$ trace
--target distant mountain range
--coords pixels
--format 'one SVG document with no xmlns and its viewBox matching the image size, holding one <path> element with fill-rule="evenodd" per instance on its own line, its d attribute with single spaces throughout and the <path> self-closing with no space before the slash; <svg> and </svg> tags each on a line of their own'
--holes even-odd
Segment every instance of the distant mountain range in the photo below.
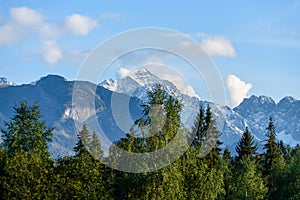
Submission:
<svg viewBox="0 0 300 200">
<path fill-rule="evenodd" d="M 26 99 L 29 103 L 39 102 L 43 118 L 47 123 L 48 126 L 55 127 L 53 138 L 53 142 L 49 144 L 50 150 L 54 156 L 60 156 L 72 154 L 77 135 L 75 125 L 84 123 L 92 119 L 92 116 L 96 115 L 98 122 L 108 138 L 113 142 L 126 135 L 118 126 L 112 113 L 111 104 L 112 97 L 115 93 L 120 98 L 130 98 L 129 109 L 131 117 L 134 120 L 141 117 L 142 110 L 141 105 L 147 96 L 147 91 L 151 91 L 154 85 L 158 83 L 162 85 L 168 93 L 177 97 L 183 103 L 183 109 L 181 114 L 183 123 L 187 126 L 191 126 L 198 111 L 200 106 L 206 107 L 208 104 L 212 109 L 219 129 L 222 133 L 221 140 L 227 146 L 235 153 L 234 148 L 245 128 L 247 125 L 259 145 L 259 149 L 262 150 L 261 142 L 265 139 L 266 129 L 269 117 L 272 116 L 276 127 L 278 139 L 282 140 L 287 144 L 295 145 L 300 143 L 300 101 L 290 97 L 286 97 L 276 104 L 272 98 L 264 96 L 252 96 L 246 99 L 238 106 L 232 109 L 228 106 L 218 105 L 211 102 L 202 101 L 195 97 L 189 96 L 180 92 L 173 83 L 159 78 L 147 70 L 143 69 L 136 72 L 124 78 L 117 80 L 107 80 L 98 85 L 83 81 L 68 81 L 62 77 L 54 75 L 48 75 L 33 83 L 18 86 L 11 84 L 7 84 L 7 80 L 0 82 L 0 126 L 3 127 L 4 122 L 13 116 L 13 106 L 20 100 Z M 75 83 L 79 85 L 76 92 L 85 96 L 93 92 L 92 88 L 96 88 L 95 103 L 95 109 L 92 104 L 78 105 L 72 105 L 72 101 L 73 87 Z M 107 150 L 110 143 L 104 143 L 103 148 Z M 99 131 L 94 127 L 90 127 L 91 130 Z"/>
<path fill-rule="evenodd" d="M 142 69 L 119 80 L 106 80 L 100 85 L 112 91 L 123 93 L 143 99 L 146 97 L 147 92 L 153 88 L 153 85 L 158 83 L 164 86 L 165 90 L 170 94 L 174 95 L 183 102 L 182 121 L 190 128 L 199 109 L 199 105 L 205 108 L 208 104 L 212 108 L 219 129 L 222 133 L 221 139 L 224 143 L 224 146 L 228 146 L 234 154 L 235 153 L 234 149 L 236 144 L 247 126 L 255 138 L 260 150 L 262 150 L 262 145 L 261 145 L 265 138 L 266 130 L 270 116 L 272 117 L 275 124 L 278 137 L 277 138 L 293 146 L 300 143 L 300 101 L 295 99 L 292 97 L 284 97 L 277 105 L 271 97 L 261 96 L 252 96 L 243 100 L 243 102 L 238 106 L 232 109 L 230 107 L 220 105 L 210 102 L 202 101 L 195 97 L 193 97 L 183 94 L 170 82 L 165 80 L 161 80 L 146 69 Z"/>
</svg>

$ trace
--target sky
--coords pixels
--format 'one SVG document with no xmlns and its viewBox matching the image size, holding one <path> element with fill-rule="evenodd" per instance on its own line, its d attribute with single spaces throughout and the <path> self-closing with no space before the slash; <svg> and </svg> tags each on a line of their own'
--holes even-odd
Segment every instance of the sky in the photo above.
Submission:
<svg viewBox="0 0 300 200">
<path fill-rule="evenodd" d="M 70 80 L 75 79 L 86 56 L 100 43 L 115 35 L 128 30 L 146 27 L 158 27 L 174 30 L 187 35 L 200 44 L 216 66 L 219 72 L 226 91 L 226 100 L 228 105 L 233 107 L 239 104 L 243 99 L 252 95 L 264 95 L 272 97 L 276 102 L 286 96 L 292 96 L 300 100 L 300 0 L 274 1 L 159 1 L 121 1 L 117 2 L 101 1 L 74 1 L 62 0 L 55 4 L 49 1 L 24 0 L 20 1 L 0 1 L 0 77 L 4 77 L 18 84 L 30 83 L 48 74 L 58 74 Z M 197 85 L 197 80 L 193 80 L 191 73 L 185 76 L 200 98 L 209 99 Z M 127 70 L 126 66 L 119 65 L 120 69 L 114 71 L 107 75 L 116 78 L 116 74 Z M 181 49 L 187 47 L 187 43 L 183 41 Z M 144 59 L 152 60 L 153 56 Z M 186 49 L 192 53 L 191 49 Z"/>
</svg>

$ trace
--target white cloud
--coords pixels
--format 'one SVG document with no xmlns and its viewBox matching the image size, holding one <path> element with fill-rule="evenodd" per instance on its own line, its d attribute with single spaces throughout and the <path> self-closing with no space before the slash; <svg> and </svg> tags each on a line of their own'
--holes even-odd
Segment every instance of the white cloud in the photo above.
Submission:
<svg viewBox="0 0 300 200">
<path fill-rule="evenodd" d="M 238 106 L 243 100 L 245 98 L 249 97 L 248 93 L 252 87 L 252 84 L 250 83 L 246 83 L 238 78 L 238 77 L 234 75 L 230 75 L 226 78 L 225 83 L 226 81 L 226 86 L 230 93 L 230 105 L 233 107 Z"/>
<path fill-rule="evenodd" d="M 200 99 L 200 98 L 196 93 L 192 86 L 187 83 L 181 76 L 177 75 L 173 74 L 175 73 L 170 74 L 162 73 L 164 74 L 160 74 L 160 78 L 166 80 L 167 80 L 173 83 L 181 92 L 181 93 L 185 94 L 189 96 L 194 96 Z"/>
<path fill-rule="evenodd" d="M 235 49 L 234 48 L 230 40 L 227 39 L 222 37 L 211 37 L 213 38 L 208 38 L 202 41 L 201 44 L 201 45 L 204 49 L 208 55 L 213 56 L 218 56 L 231 57 L 235 57 L 236 55 Z"/>
<path fill-rule="evenodd" d="M 172 37 L 176 43 L 171 49 L 173 49 L 177 52 L 183 52 L 187 53 L 192 56 L 199 56 L 199 54 L 203 54 L 203 52 L 199 51 L 195 51 L 198 49 L 197 45 L 200 44 L 200 45 L 206 53 L 210 56 L 234 57 L 236 56 L 236 52 L 234 47 L 231 41 L 225 37 L 223 36 L 217 36 L 209 35 L 204 33 L 184 34 L 185 35 L 177 34 L 170 34 L 166 33 L 168 34 L 159 34 L 163 37 Z M 195 39 L 200 43 L 196 44 L 195 43 L 190 41 L 187 37 L 195 38 Z"/>
<path fill-rule="evenodd" d="M 130 72 L 130 70 L 125 68 L 121 68 L 117 71 L 117 75 L 119 79 L 122 78 L 126 77 Z"/>
<path fill-rule="evenodd" d="M 11 8 L 10 11 L 10 16 L 12 20 L 19 24 L 23 26 L 34 26 L 39 25 L 43 23 L 43 18 L 44 18 L 38 11 L 25 7 L 19 7 L 15 8 Z"/>
<path fill-rule="evenodd" d="M 21 39 L 23 37 L 24 33 L 21 33 L 17 27 L 15 25 L 11 24 L 6 24 L 2 26 L 0 26 L 0 45 L 6 45 L 15 43 Z"/>
<path fill-rule="evenodd" d="M 54 42 L 56 41 L 46 41 L 48 42 L 44 42 L 43 47 L 43 54 L 45 61 L 49 63 L 49 64 L 53 64 L 61 60 L 63 55 L 63 53 L 59 46 Z"/>
<path fill-rule="evenodd" d="M 76 14 L 66 17 L 63 22 L 49 23 L 43 15 L 37 10 L 32 9 L 27 7 L 17 7 L 9 9 L 9 16 L 7 20 L 3 21 L 1 14 L 0 35 L 0 45 L 10 45 L 18 43 L 30 38 L 37 38 L 41 45 L 41 50 L 42 54 L 40 54 L 47 63 L 53 64 L 63 60 L 74 62 L 83 59 L 87 52 L 73 50 L 68 52 L 64 52 L 57 43 L 58 39 L 69 31 L 75 35 L 83 36 L 88 34 L 91 30 L 98 26 L 97 21 L 90 18 L 89 17 Z M 113 17 L 112 12 L 109 17 Z"/>
<path fill-rule="evenodd" d="M 31 33 L 37 30 L 41 26 L 42 26 L 44 22 L 43 21 L 44 17 L 38 12 L 32 9 L 25 7 L 18 7 L 16 8 L 11 8 L 9 14 L 10 19 L 0 27 L 0 45 L 6 45 L 13 44 L 25 38 Z"/>
<path fill-rule="evenodd" d="M 97 21 L 90 18 L 89 17 L 77 14 L 75 14 L 68 16 L 65 20 L 65 24 L 66 28 L 72 32 L 76 35 L 82 36 L 87 35 L 90 31 L 98 26 L 98 25 Z"/>
</svg>

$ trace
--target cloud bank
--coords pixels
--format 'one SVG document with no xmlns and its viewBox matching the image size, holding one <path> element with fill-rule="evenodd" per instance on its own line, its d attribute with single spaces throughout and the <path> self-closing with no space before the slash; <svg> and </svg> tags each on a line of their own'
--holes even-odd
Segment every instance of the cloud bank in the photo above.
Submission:
<svg viewBox="0 0 300 200">
<path fill-rule="evenodd" d="M 252 84 L 250 83 L 246 83 L 236 76 L 234 75 L 229 75 L 226 79 L 225 81 L 227 89 L 229 90 L 230 96 L 230 105 L 233 107 L 235 107 L 239 105 L 243 100 L 245 98 L 249 97 L 249 92 L 252 87 Z"/>
<path fill-rule="evenodd" d="M 98 22 L 90 17 L 78 14 L 73 14 L 64 18 L 63 23 L 59 22 L 57 24 L 53 24 L 49 23 L 43 15 L 39 11 L 26 7 L 17 7 L 9 9 L 9 17 L 7 21 L 0 25 L 0 45 L 12 45 L 32 37 L 36 37 L 40 39 L 41 47 L 40 53 L 43 58 L 46 62 L 50 64 L 54 64 L 62 60 L 64 54 L 62 50 L 56 41 L 68 32 L 76 36 L 86 36 L 93 30 L 99 26 Z M 65 52 L 65 54 L 70 56 L 72 53 Z"/>
<path fill-rule="evenodd" d="M 119 69 L 118 69 L 117 73 L 117 77 L 120 79 L 126 77 L 128 74 L 129 76 L 130 70 L 125 68 L 121 68 Z"/>
</svg>

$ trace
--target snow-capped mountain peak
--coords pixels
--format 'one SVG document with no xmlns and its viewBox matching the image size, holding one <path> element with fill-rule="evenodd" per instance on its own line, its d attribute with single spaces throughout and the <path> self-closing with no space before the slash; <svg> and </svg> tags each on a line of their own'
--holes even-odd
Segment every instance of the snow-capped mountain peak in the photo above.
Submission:
<svg viewBox="0 0 300 200">
<path fill-rule="evenodd" d="M 129 76 L 136 80 L 143 80 L 145 81 L 150 79 L 157 78 L 157 77 L 148 70 L 144 68 L 142 69 L 136 70 L 128 74 L 128 76 Z"/>
<path fill-rule="evenodd" d="M 261 104 L 273 104 L 274 106 L 275 102 L 271 97 L 269 97 L 262 95 L 263 96 L 259 96 L 258 99 Z"/>
<path fill-rule="evenodd" d="M 117 89 L 117 81 L 116 81 L 112 79 L 108 79 L 104 81 L 99 85 L 101 85 L 105 88 L 111 91 L 116 91 Z"/>
<path fill-rule="evenodd" d="M 17 85 L 13 82 L 6 79 L 8 78 L 3 77 L 0 77 L 0 86 L 14 86 Z"/>
<path fill-rule="evenodd" d="M 109 79 L 102 82 L 100 85 L 105 88 L 115 92 L 123 93 L 143 99 L 147 96 L 147 92 L 152 90 L 155 85 L 158 84 L 162 85 L 166 91 L 170 94 L 175 94 L 175 96 L 180 95 L 181 95 L 181 93 L 175 85 L 169 81 L 161 79 L 152 73 L 148 70 L 144 68 L 143 69 L 135 70 L 131 72 L 124 77 L 120 79 L 116 80 Z"/>
</svg>

